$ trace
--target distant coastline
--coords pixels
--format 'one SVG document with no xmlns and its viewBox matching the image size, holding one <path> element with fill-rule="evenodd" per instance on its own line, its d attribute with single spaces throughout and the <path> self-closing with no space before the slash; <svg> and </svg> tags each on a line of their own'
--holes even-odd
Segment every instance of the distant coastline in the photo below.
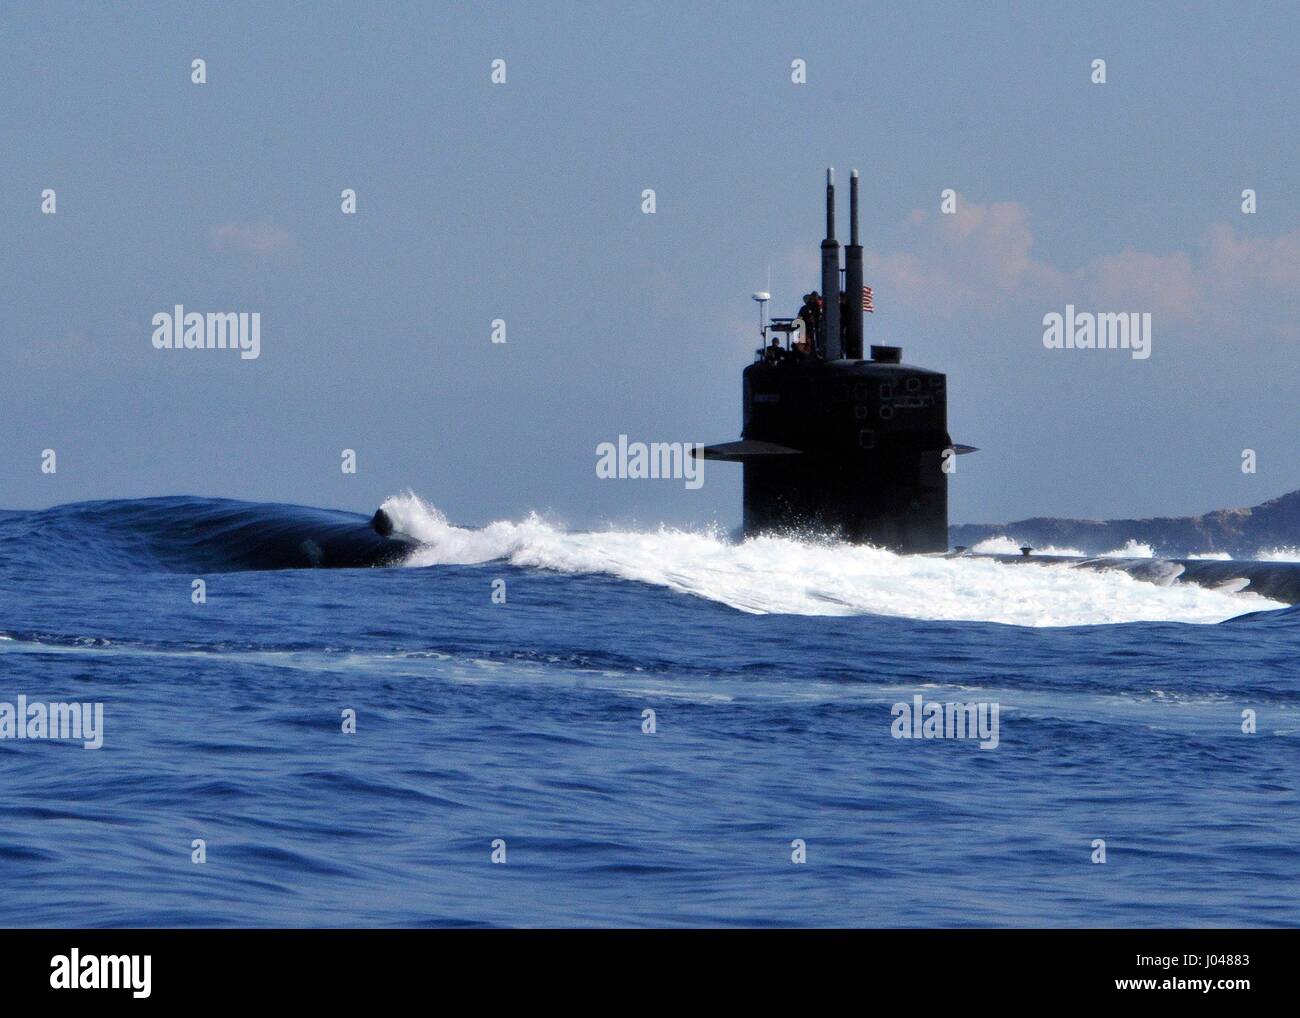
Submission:
<svg viewBox="0 0 1300 1018">
<path fill-rule="evenodd" d="M 1155 555 L 1180 556 L 1224 553 L 1236 559 L 1253 558 L 1268 551 L 1300 547 L 1300 489 L 1252 507 L 1216 510 L 1198 516 L 1137 519 L 1097 520 L 1039 517 L 1002 524 L 962 524 L 949 527 L 951 544 L 973 547 L 985 540 L 1003 538 L 1041 548 L 1069 548 L 1088 555 L 1099 555 L 1134 544 L 1148 546 Z"/>
</svg>

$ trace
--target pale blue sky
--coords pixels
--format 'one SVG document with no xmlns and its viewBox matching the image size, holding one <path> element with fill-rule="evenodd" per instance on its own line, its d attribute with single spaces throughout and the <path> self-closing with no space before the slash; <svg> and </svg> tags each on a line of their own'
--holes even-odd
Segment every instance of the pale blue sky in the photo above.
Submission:
<svg viewBox="0 0 1300 1018">
<path fill-rule="evenodd" d="M 770 264 L 776 313 L 788 314 L 816 280 L 824 166 L 863 170 L 864 237 L 878 312 L 867 320 L 868 341 L 902 344 L 907 360 L 950 373 L 952 437 L 984 450 L 962 460 L 951 491 L 954 523 L 1037 515 L 1179 514 L 1259 501 L 1300 486 L 1296 409 L 1300 404 L 1300 191 L 1296 6 L 867 4 L 333 5 L 218 4 L 190 6 L 6 5 L 0 15 L 0 427 L 0 508 L 34 507 L 81 499 L 191 493 L 369 509 L 408 486 L 464 523 L 547 510 L 569 524 L 739 521 L 739 467 L 711 463 L 699 492 L 670 481 L 599 481 L 594 447 L 617 438 L 722 442 L 740 434 L 739 376 L 756 341 L 751 291 L 765 287 Z M 151 316 L 180 302 L 197 311 L 260 311 L 262 357 L 152 349 Z M 1153 356 L 1043 349 L 1041 317 L 1069 303 L 1095 311 L 1152 311 Z M 958 216 L 938 215 L 944 187 L 960 192 Z M 358 191 L 358 215 L 340 214 L 342 188 Z M 358 451 L 357 475 L 340 473 L 341 449 Z M 1240 473 L 1245 447 L 1259 451 L 1258 475 Z M 508 343 L 489 343 L 492 319 L 507 319 Z M 790 83 L 792 59 L 807 60 L 808 85 Z M 208 84 L 190 83 L 192 58 L 206 59 Z M 57 190 L 57 215 L 40 214 L 40 192 Z M 40 473 L 43 448 L 58 451 L 58 474 Z M 1258 191 L 1258 214 L 1241 214 L 1242 189 Z M 1090 83 L 1092 59 L 1107 60 L 1107 84 Z M 488 80 L 496 57 L 507 60 L 507 84 Z M 657 214 L 640 213 L 644 187 L 658 194 Z"/>
</svg>

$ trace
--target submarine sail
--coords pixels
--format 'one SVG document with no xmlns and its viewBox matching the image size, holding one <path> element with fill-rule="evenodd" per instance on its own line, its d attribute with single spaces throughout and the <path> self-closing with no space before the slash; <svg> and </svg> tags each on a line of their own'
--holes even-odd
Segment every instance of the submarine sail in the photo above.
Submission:
<svg viewBox="0 0 1300 1018">
<path fill-rule="evenodd" d="M 835 191 L 833 170 L 828 170 L 826 189 L 826 238 L 822 243 L 822 292 L 809 294 L 797 319 L 773 319 L 763 330 L 764 343 L 757 360 L 743 370 L 743 440 L 704 448 L 704 458 L 743 464 L 743 529 L 746 537 L 767 533 L 817 534 L 906 553 L 946 552 L 948 548 L 948 480 L 952 457 L 970 447 L 953 447 L 947 425 L 947 379 L 943 373 L 902 363 L 900 347 L 872 345 L 869 359 L 863 359 L 863 301 L 862 250 L 858 230 L 858 172 L 850 178 L 850 242 L 845 246 L 844 287 L 841 293 L 840 245 L 835 237 Z M 767 337 L 785 333 L 786 345 Z"/>
</svg>

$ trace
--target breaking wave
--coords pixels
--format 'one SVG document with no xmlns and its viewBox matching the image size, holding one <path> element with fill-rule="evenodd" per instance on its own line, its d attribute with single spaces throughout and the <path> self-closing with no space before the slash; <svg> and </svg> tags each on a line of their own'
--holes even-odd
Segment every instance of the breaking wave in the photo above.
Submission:
<svg viewBox="0 0 1300 1018">
<path fill-rule="evenodd" d="M 339 567 L 469 565 L 498 563 L 568 575 L 601 575 L 651 585 L 721 603 L 744 612 L 833 616 L 878 615 L 928 620 L 999 622 L 1027 626 L 1061 626 L 1150 621 L 1210 623 L 1280 607 L 1300 585 L 1300 566 L 1286 560 L 1287 548 L 1272 552 L 1277 565 L 1238 570 L 1232 562 L 1198 562 L 1182 565 L 1150 556 L 1150 549 L 1127 546 L 1112 567 L 1036 559 L 1023 563 L 976 557 L 902 556 L 876 548 L 773 536 L 735 542 L 718 530 L 570 531 L 535 515 L 480 527 L 457 527 L 432 506 L 408 492 L 383 503 L 397 531 L 381 538 L 365 515 L 299 506 L 187 497 L 77 503 L 36 511 L 0 511 L 0 573 L 165 572 L 191 573 Z M 1041 549 L 1067 555 L 1072 549 Z"/>
<path fill-rule="evenodd" d="M 1300 547 L 1279 547 L 1261 551 L 1257 555 L 1257 559 L 1261 561 L 1290 562 L 1300 562 Z"/>
<path fill-rule="evenodd" d="M 1102 554 L 1097 557 L 1106 558 L 1126 559 L 1135 558 L 1154 558 L 1155 554 L 1151 545 L 1131 539 L 1122 547 Z"/>
<path fill-rule="evenodd" d="M 993 554 L 1018 555 L 1024 542 L 1017 540 L 1005 535 L 998 536 L 984 539 L 972 547 L 971 551 L 978 554 Z M 1080 557 L 1084 557 L 1084 552 L 1075 548 L 1051 546 L 1035 547 L 1034 551 L 1039 554 Z"/>
<path fill-rule="evenodd" d="M 763 537 L 732 543 L 716 530 L 692 531 L 665 528 L 647 532 L 619 531 L 569 532 L 532 514 L 521 522 L 499 521 L 480 528 L 459 527 L 415 495 L 408 493 L 388 499 L 383 506 L 399 530 L 420 542 L 404 563 L 407 567 L 502 562 L 515 566 L 571 574 L 602 574 L 658 586 L 716 601 L 746 612 L 821 615 L 875 614 L 932 620 L 987 621 L 1030 626 L 1063 626 L 1145 621 L 1215 623 L 1249 612 L 1285 606 L 1257 595 L 1176 583 L 1162 586 L 1140 581 L 1122 571 L 1087 571 L 1068 564 L 1005 564 L 990 559 L 902 556 L 876 548 Z"/>
</svg>

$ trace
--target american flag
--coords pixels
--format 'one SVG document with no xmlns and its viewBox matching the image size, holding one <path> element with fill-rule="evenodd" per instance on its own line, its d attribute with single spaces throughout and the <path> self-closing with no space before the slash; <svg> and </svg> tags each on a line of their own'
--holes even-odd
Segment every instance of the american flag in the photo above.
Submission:
<svg viewBox="0 0 1300 1018">
<path fill-rule="evenodd" d="M 872 288 L 867 286 L 863 286 L 861 295 L 862 309 L 865 312 L 870 312 L 874 313 L 873 294 Z"/>
</svg>

